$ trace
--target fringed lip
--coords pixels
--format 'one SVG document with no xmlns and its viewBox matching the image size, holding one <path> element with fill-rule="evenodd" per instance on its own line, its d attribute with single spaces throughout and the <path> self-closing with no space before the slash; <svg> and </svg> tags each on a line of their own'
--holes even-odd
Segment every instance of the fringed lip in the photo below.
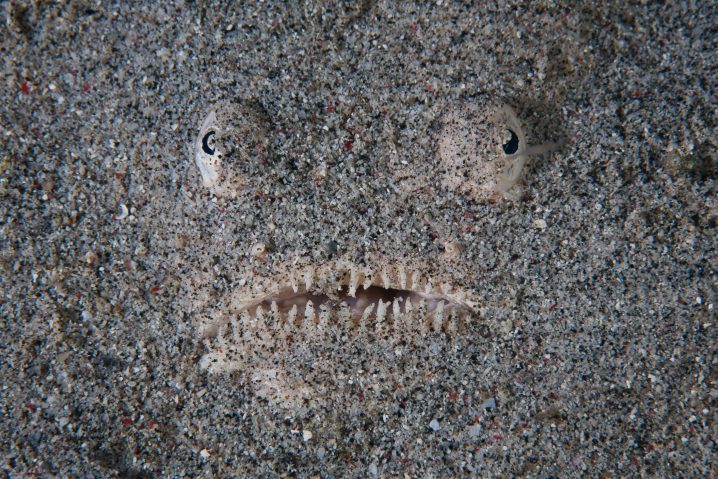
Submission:
<svg viewBox="0 0 718 479">
<path fill-rule="evenodd" d="M 238 292 L 228 306 L 228 313 L 208 324 L 203 334 L 205 346 L 208 351 L 201 362 L 204 368 L 217 372 L 238 369 L 255 355 L 277 350 L 290 338 L 306 341 L 326 335 L 350 336 L 368 334 L 375 339 L 391 341 L 413 332 L 420 335 L 439 334 L 455 335 L 462 330 L 465 322 L 476 315 L 476 304 L 467 292 L 457 288 L 449 282 L 430 278 L 419 269 L 402 264 L 393 264 L 380 267 L 361 266 L 347 261 L 337 261 L 320 266 L 308 265 L 289 268 L 270 279 L 258 279 L 256 285 Z"/>
<path fill-rule="evenodd" d="M 449 283 L 436 284 L 418 271 L 400 265 L 386 267 L 376 270 L 347 263 L 316 268 L 312 266 L 290 272 L 286 284 L 278 283 L 273 291 L 253 301 L 249 301 L 240 307 L 254 317 L 258 310 L 275 311 L 293 325 L 299 316 L 304 316 L 311 320 L 329 320 L 338 312 L 341 319 L 349 321 L 356 327 L 357 320 L 370 318 L 378 322 L 414 309 L 423 303 L 428 313 L 440 314 L 442 310 L 461 310 L 467 312 L 473 308 L 467 295 L 459 291 L 454 291 Z M 313 309 L 313 315 L 306 312 L 308 308 Z"/>
</svg>

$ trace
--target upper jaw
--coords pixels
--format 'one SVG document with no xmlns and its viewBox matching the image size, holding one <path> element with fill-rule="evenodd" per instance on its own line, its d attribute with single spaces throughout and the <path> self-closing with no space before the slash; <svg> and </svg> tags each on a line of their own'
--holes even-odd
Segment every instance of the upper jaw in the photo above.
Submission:
<svg viewBox="0 0 718 479">
<path fill-rule="evenodd" d="M 216 337 L 220 332 L 238 318 L 253 321 L 260 317 L 265 322 L 279 325 L 284 328 L 306 326 L 318 328 L 332 326 L 345 328 L 368 327 L 396 328 L 407 320 L 415 328 L 453 333 L 460 328 L 462 322 L 475 315 L 477 304 L 470 293 L 460 288 L 446 275 L 430 276 L 418 261 L 360 265 L 345 259 L 334 260 L 318 264 L 299 258 L 289 264 L 276 267 L 271 275 L 253 275 L 240 287 L 231 293 L 218 312 L 204 316 L 204 324 L 200 325 L 201 336 L 205 338 Z"/>
</svg>

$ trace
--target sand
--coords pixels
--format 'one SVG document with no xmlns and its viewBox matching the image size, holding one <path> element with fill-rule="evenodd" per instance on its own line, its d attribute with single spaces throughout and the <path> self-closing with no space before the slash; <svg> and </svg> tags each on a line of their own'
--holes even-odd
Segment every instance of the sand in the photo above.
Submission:
<svg viewBox="0 0 718 479">
<path fill-rule="evenodd" d="M 137 3 L 3 3 L 0 163 L 0 280 L 1 302 L 0 477 L 707 477 L 717 475 L 716 440 L 717 177 L 717 7 L 710 2 L 677 5 L 601 3 L 504 2 L 471 6 L 443 1 L 418 4 L 368 1 L 343 4 L 250 3 L 246 6 Z M 279 402 L 264 394 L 248 370 L 214 374 L 199 366 L 207 350 L 197 326 L 203 316 L 213 316 L 252 274 L 268 274 L 297 257 L 319 265 L 337 258 L 393 262 L 403 259 L 450 276 L 478 300 L 473 322 L 461 334 L 408 338 L 393 350 L 369 337 L 315 339 L 301 355 L 302 336 L 282 342 L 283 373 L 312 386 L 295 401 Z M 516 196 L 486 201 L 442 180 L 436 157 L 443 113 L 481 98 L 512 105 L 533 144 L 563 141 L 562 149 L 531 158 Z M 262 110 L 263 151 L 245 153 L 236 165 L 236 194 L 218 195 L 204 186 L 194 158 L 194 140 L 211 106 L 221 101 L 250 104 Z"/>
</svg>

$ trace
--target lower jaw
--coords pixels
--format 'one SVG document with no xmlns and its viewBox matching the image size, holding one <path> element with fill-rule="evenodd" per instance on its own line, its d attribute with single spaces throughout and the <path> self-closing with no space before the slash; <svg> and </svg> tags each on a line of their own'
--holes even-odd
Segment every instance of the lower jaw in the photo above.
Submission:
<svg viewBox="0 0 718 479">
<path fill-rule="evenodd" d="M 433 280 L 418 270 L 400 264 L 373 268 L 360 266 L 346 261 L 337 261 L 319 266 L 309 264 L 302 267 L 294 267 L 280 272 L 271 278 L 254 278 L 253 287 L 238 291 L 225 307 L 225 312 L 210 320 L 203 332 L 207 351 L 202 364 L 211 371 L 235 370 L 253 354 L 263 351 L 281 349 L 287 338 L 309 342 L 329 334 L 347 338 L 368 333 L 372 339 L 392 341 L 412 333 L 421 335 L 436 334 L 454 335 L 463 329 L 464 324 L 476 316 L 475 304 L 467 293 L 454 287 L 447 281 Z M 228 355 L 246 357 L 241 360 L 231 359 Z"/>
</svg>

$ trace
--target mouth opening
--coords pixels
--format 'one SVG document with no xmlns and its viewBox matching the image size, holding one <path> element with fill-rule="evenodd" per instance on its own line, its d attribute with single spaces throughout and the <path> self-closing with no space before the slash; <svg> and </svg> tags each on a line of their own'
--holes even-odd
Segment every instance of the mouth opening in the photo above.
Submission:
<svg viewBox="0 0 718 479">
<path fill-rule="evenodd" d="M 401 266 L 374 269 L 343 263 L 293 270 L 287 274 L 279 275 L 282 281 L 264 281 L 265 288 L 255 288 L 255 294 L 247 294 L 233 303 L 232 328 L 278 329 L 293 331 L 337 326 L 380 330 L 388 328 L 398 330 L 407 327 L 438 331 L 453 332 L 459 328 L 461 322 L 474 313 L 473 304 L 463 291 L 456 290 L 448 283 L 435 284 L 420 273 Z"/>
<path fill-rule="evenodd" d="M 453 311 L 469 313 L 469 307 L 442 295 L 404 289 L 388 288 L 372 284 L 368 288 L 360 287 L 354 293 L 347 284 L 329 293 L 319 291 L 298 293 L 290 288 L 283 289 L 278 295 L 266 298 L 256 305 L 249 306 L 246 311 L 252 318 L 267 311 L 274 312 L 291 323 L 299 323 L 308 319 L 318 324 L 324 319 L 320 317 L 324 311 L 329 313 L 329 320 L 332 312 L 344 313 L 338 315 L 348 319 L 352 326 L 357 326 L 361 320 L 391 321 L 399 315 L 421 308 L 425 314 L 435 314 L 439 311 L 446 313 Z"/>
<path fill-rule="evenodd" d="M 476 314 L 475 303 L 467 293 L 446 282 L 433 281 L 424 274 L 400 265 L 377 268 L 370 268 L 343 261 L 318 266 L 310 265 L 301 270 L 296 268 L 278 273 L 273 277 L 253 277 L 252 283 L 243 287 L 226 306 L 226 313 L 210 320 L 203 334 L 207 351 L 202 360 L 203 367 L 213 371 L 228 371 L 240 369 L 258 358 L 272 358 L 287 348 L 327 340 L 327 336 L 348 339 L 355 337 L 365 341 L 404 341 L 409 336 L 423 337 L 430 334 L 445 334 L 453 336 L 462 331 Z"/>
</svg>

